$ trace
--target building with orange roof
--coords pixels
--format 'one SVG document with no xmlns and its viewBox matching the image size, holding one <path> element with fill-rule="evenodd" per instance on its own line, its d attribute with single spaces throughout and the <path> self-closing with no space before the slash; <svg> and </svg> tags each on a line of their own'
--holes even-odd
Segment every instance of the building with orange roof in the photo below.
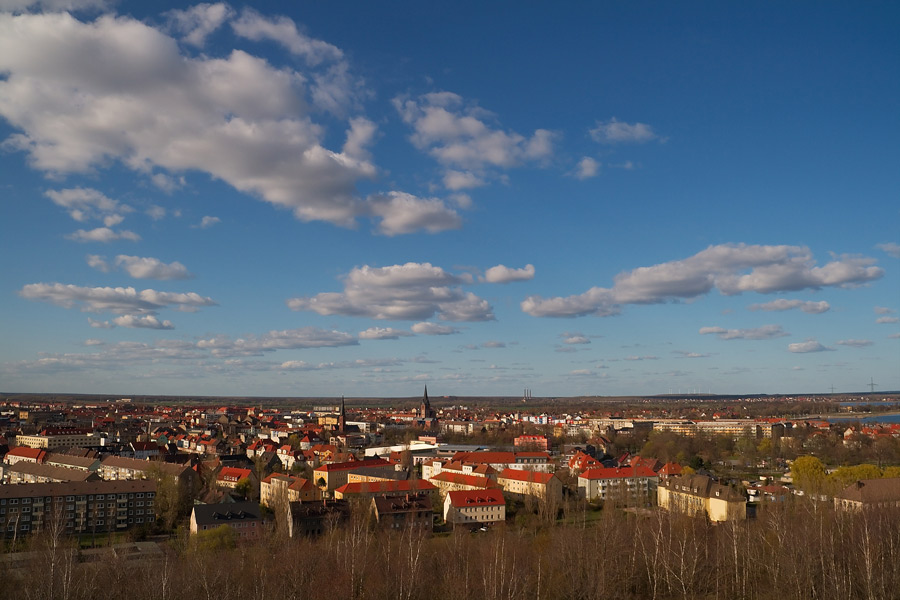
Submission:
<svg viewBox="0 0 900 600">
<path fill-rule="evenodd" d="M 444 503 L 444 520 L 449 524 L 456 526 L 489 525 L 504 522 L 506 518 L 506 503 L 502 491 L 498 489 L 475 491 L 452 491 L 447 494 Z"/>
<path fill-rule="evenodd" d="M 355 482 L 347 483 L 335 490 L 334 495 L 335 499 L 368 498 L 405 494 L 425 493 L 437 497 L 439 489 L 432 483 L 425 480 L 384 480 L 379 481 Z"/>
<path fill-rule="evenodd" d="M 497 483 L 501 485 L 506 495 L 518 499 L 524 499 L 529 496 L 550 502 L 562 502 L 562 482 L 555 474 L 541 472 L 507 468 L 502 471 L 497 478 Z"/>
</svg>

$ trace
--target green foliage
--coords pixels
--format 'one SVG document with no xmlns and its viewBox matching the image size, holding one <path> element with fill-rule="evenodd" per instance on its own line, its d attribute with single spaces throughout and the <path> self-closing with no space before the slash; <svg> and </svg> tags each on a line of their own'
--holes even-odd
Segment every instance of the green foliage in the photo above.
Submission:
<svg viewBox="0 0 900 600">
<path fill-rule="evenodd" d="M 799 489 L 815 493 L 821 491 L 826 479 L 825 468 L 821 460 L 814 456 L 807 455 L 797 458 L 792 464 L 791 469 L 794 485 Z"/>
<path fill-rule="evenodd" d="M 852 466 L 844 466 L 839 468 L 828 477 L 840 487 L 845 487 L 859 480 L 870 479 L 877 479 L 882 477 L 882 471 L 877 466 L 870 464 L 863 464 Z"/>
<path fill-rule="evenodd" d="M 237 535 L 233 528 L 227 525 L 222 525 L 214 529 L 198 532 L 196 538 L 196 547 L 199 552 L 213 552 L 221 550 L 234 549 L 236 546 Z"/>
<path fill-rule="evenodd" d="M 245 499 L 249 498 L 253 485 L 249 478 L 244 478 L 239 480 L 235 487 L 235 492 L 241 495 Z"/>
</svg>

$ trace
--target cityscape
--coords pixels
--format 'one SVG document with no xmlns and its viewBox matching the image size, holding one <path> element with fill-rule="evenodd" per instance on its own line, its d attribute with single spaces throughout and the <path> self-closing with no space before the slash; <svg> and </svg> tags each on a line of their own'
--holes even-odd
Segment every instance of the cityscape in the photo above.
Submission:
<svg viewBox="0 0 900 600">
<path fill-rule="evenodd" d="M 900 599 L 900 60 L 897 49 L 900 6 L 890 3 L 742 4 L 393 2 L 255 3 L 113 0 L 0 0 L 0 533 L 0 600 L 240 598 L 381 599 Z"/>
</svg>

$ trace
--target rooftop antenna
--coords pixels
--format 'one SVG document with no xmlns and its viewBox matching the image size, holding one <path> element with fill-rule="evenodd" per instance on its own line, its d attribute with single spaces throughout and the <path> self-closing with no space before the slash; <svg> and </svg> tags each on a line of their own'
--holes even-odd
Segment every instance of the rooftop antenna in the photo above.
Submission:
<svg viewBox="0 0 900 600">
<path fill-rule="evenodd" d="M 870 382 L 871 383 L 867 384 L 870 389 L 870 393 L 874 393 L 874 390 L 877 384 L 874 384 L 874 379 L 872 378 L 870 378 Z"/>
</svg>

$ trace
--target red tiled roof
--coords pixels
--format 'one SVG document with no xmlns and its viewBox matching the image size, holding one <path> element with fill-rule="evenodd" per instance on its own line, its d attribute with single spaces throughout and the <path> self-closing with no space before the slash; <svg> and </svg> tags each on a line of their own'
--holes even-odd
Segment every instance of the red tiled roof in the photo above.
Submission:
<svg viewBox="0 0 900 600">
<path fill-rule="evenodd" d="M 219 472 L 217 476 L 217 480 L 224 481 L 240 481 L 240 480 L 251 476 L 252 472 L 250 469 L 244 469 L 233 467 L 223 467 Z"/>
<path fill-rule="evenodd" d="M 437 481 L 487 489 L 490 488 L 499 488 L 500 486 L 494 481 L 485 477 L 478 476 L 446 471 L 440 473 L 432 477 L 430 481 Z"/>
<path fill-rule="evenodd" d="M 9 456 L 33 459 L 42 462 L 46 456 L 46 451 L 40 448 L 33 448 L 25 446 L 19 446 L 10 450 L 6 455 L 8 458 Z"/>
<path fill-rule="evenodd" d="M 334 463 L 323 465 L 315 469 L 315 471 L 325 471 L 327 472 L 343 470 L 349 470 L 359 468 L 364 468 L 384 466 L 392 466 L 390 463 L 380 458 L 374 458 L 372 459 L 360 460 L 338 463 Z"/>
<path fill-rule="evenodd" d="M 358 482 L 344 484 L 335 491 L 344 494 L 379 493 L 391 493 L 424 492 L 433 491 L 437 489 L 430 481 L 424 480 L 390 480 L 386 481 Z"/>
<path fill-rule="evenodd" d="M 497 489 L 492 490 L 466 491 L 452 491 L 448 493 L 451 505 L 458 508 L 466 508 L 474 506 L 490 506 L 505 505 L 505 500 L 501 490 Z"/>
<path fill-rule="evenodd" d="M 618 479 L 638 477 L 656 477 L 657 473 L 646 467 L 624 467 L 620 468 L 614 467 L 608 468 L 597 468 L 589 469 L 579 476 L 589 480 L 604 479 Z"/>
<path fill-rule="evenodd" d="M 505 468 L 499 476 L 499 479 L 508 479 L 545 485 L 553 478 L 553 474 L 534 471 Z"/>
</svg>

